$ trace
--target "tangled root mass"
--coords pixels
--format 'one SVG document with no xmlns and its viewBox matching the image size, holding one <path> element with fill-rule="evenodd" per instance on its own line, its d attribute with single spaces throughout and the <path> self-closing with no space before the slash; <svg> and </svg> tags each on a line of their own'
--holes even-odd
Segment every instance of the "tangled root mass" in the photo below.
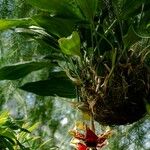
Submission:
<svg viewBox="0 0 150 150">
<path fill-rule="evenodd" d="M 105 88 L 102 88 L 101 84 L 96 92 L 97 86 L 93 81 L 85 81 L 86 83 L 81 89 L 81 100 L 88 103 L 89 104 L 89 108 L 94 117 L 94 119 L 98 122 L 102 124 L 109 125 L 121 125 L 129 123 L 132 123 L 139 120 L 141 118 L 146 114 L 146 110 L 145 103 L 149 98 L 149 85 L 148 72 L 146 67 L 142 64 L 138 65 L 133 65 L 131 64 L 127 66 L 121 65 L 116 66 L 114 71 Z"/>
</svg>

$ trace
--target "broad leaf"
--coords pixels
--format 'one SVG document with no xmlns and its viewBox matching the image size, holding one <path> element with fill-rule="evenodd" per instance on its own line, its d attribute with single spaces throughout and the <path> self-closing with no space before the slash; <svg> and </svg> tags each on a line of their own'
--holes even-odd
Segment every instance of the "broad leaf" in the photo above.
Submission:
<svg viewBox="0 0 150 150">
<path fill-rule="evenodd" d="M 71 98 L 75 98 L 76 96 L 76 92 L 74 84 L 67 78 L 58 77 L 54 77 L 47 80 L 42 80 L 40 81 L 27 83 L 21 87 L 20 88 L 20 89 L 30 92 L 34 93 L 41 96 L 57 96 L 55 95 L 62 97 Z"/>
<path fill-rule="evenodd" d="M 67 55 L 74 55 L 81 56 L 80 49 L 80 38 L 78 32 L 74 31 L 76 32 L 73 32 L 70 36 L 66 38 L 62 38 L 58 40 L 59 45 L 63 53 Z"/>
<path fill-rule="evenodd" d="M 41 26 L 37 24 L 38 26 L 31 26 L 27 28 L 16 28 L 15 31 L 17 33 L 19 33 L 27 37 L 32 38 L 35 40 L 39 41 L 38 42 L 41 46 L 41 50 L 39 51 L 41 54 L 45 54 L 45 52 L 49 54 L 51 50 L 58 51 L 59 51 L 58 48 L 59 48 L 57 40 L 56 41 L 55 37 L 52 36 L 45 31 L 46 30 L 40 27 L 39 26 Z"/>
<path fill-rule="evenodd" d="M 149 16 L 150 12 L 150 11 L 148 11 L 144 13 L 142 18 L 141 19 L 141 20 L 139 24 L 135 29 L 136 33 L 143 38 L 150 38 L 150 24 L 149 26 L 150 22 L 150 14 Z"/>
<path fill-rule="evenodd" d="M 53 61 L 52 62 L 65 61 L 66 61 L 64 57 L 63 58 L 62 53 L 53 53 L 48 55 L 47 55 L 43 58 L 46 59 Z"/>
<path fill-rule="evenodd" d="M 15 134 L 16 133 L 12 130 L 6 127 L 5 129 L 1 127 L 0 128 L 0 135 L 8 138 L 12 140 L 15 140 L 16 139 Z"/>
<path fill-rule="evenodd" d="M 98 0 L 76 0 L 77 5 L 79 6 L 82 12 L 86 18 L 90 21 L 94 18 L 97 8 L 98 4 Z"/>
<path fill-rule="evenodd" d="M 32 20 L 33 19 L 26 18 L 28 19 L 1 19 L 0 22 L 0 30 L 4 30 L 9 29 L 13 27 L 24 26 L 30 25 L 31 23 L 34 24 Z"/>
<path fill-rule="evenodd" d="M 67 76 L 66 77 L 66 72 L 59 70 L 60 71 L 55 71 L 56 67 L 54 68 L 52 68 L 50 73 L 49 74 L 49 78 L 66 78 Z"/>
<path fill-rule="evenodd" d="M 127 33 L 123 38 L 124 45 L 127 49 L 128 48 L 131 46 L 133 45 L 131 44 L 134 44 L 140 40 L 141 38 L 137 35 L 132 26 L 131 26 L 128 31 Z"/>
<path fill-rule="evenodd" d="M 30 62 L 15 64 L 3 67 L 0 70 L 0 80 L 15 80 L 21 78 L 34 71 L 41 69 L 45 67 L 49 67 L 50 66 L 49 62 L 45 61 L 47 62 Z"/>
<path fill-rule="evenodd" d="M 142 5 L 146 8 L 143 9 L 143 11 L 145 11 L 150 8 L 146 7 L 146 6 L 150 4 L 150 1 L 146 0 L 124 0 L 126 1 L 122 1 L 123 5 L 122 9 L 121 10 L 121 15 L 120 13 L 121 18 L 126 19 L 132 17 L 133 17 L 138 14 L 142 12 Z"/>
<path fill-rule="evenodd" d="M 80 17 L 81 14 L 79 12 L 76 6 L 73 6 L 73 4 L 70 4 L 73 2 L 70 0 L 49 0 L 51 1 L 47 0 L 27 0 L 28 2 L 34 6 L 35 6 L 43 10 L 48 11 L 52 14 L 55 15 L 56 15 L 67 18 L 69 17 L 70 18 L 76 18 Z"/>
<path fill-rule="evenodd" d="M 33 19 L 38 25 L 44 28 L 47 32 L 57 36 L 60 37 L 67 36 L 71 34 L 75 25 L 77 21 L 77 20 L 70 19 L 66 19 L 57 17 L 52 17 L 48 15 L 36 15 L 38 16 L 34 16 Z"/>
</svg>

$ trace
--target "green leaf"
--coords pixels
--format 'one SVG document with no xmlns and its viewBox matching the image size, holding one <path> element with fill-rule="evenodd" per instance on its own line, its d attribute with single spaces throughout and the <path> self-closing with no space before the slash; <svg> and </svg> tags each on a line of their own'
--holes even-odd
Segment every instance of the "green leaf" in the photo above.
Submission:
<svg viewBox="0 0 150 150">
<path fill-rule="evenodd" d="M 76 0 L 77 5 L 81 8 L 80 9 L 84 15 L 89 21 L 93 20 L 94 17 L 97 9 L 98 4 L 98 0 Z"/>
<path fill-rule="evenodd" d="M 5 137 L 9 138 L 14 141 L 16 139 L 15 134 L 15 132 L 7 127 L 5 128 L 0 128 L 0 135 Z"/>
<path fill-rule="evenodd" d="M 16 139 L 18 146 L 19 144 L 20 150 L 29 150 L 31 149 L 27 148 L 17 140 Z"/>
<path fill-rule="evenodd" d="M 40 70 L 41 69 L 45 67 L 49 67 L 50 63 L 49 65 L 49 62 L 45 61 L 47 62 L 42 61 L 44 62 L 36 62 L 32 61 L 34 62 L 28 62 L 16 64 L 11 65 L 0 68 L 0 80 L 15 80 L 21 78 L 34 71 Z"/>
<path fill-rule="evenodd" d="M 150 38 L 150 24 L 149 26 L 150 22 L 150 14 L 149 16 L 150 12 L 150 11 L 148 11 L 144 13 L 142 18 L 141 19 L 140 23 L 135 29 L 135 31 L 140 37 L 145 38 Z"/>
<path fill-rule="evenodd" d="M 43 80 L 35 82 L 31 82 L 24 85 L 20 87 L 20 89 L 37 94 L 37 95 L 46 96 L 57 96 L 55 95 L 62 97 L 71 98 L 75 98 L 76 96 L 76 92 L 74 84 L 67 78 L 58 77 L 54 77 L 47 80 Z"/>
<path fill-rule="evenodd" d="M 146 9 L 146 10 L 144 10 L 145 12 L 148 8 L 146 8 L 147 7 L 145 6 L 150 4 L 150 1 L 146 0 L 124 0 L 126 1 L 122 1 L 123 5 L 122 9 L 121 10 L 121 15 L 120 13 L 121 18 L 126 19 L 131 17 L 135 17 L 134 16 L 141 13 L 142 11 L 142 5 L 144 4 Z"/>
<path fill-rule="evenodd" d="M 150 105 L 147 101 L 146 105 L 146 109 L 149 115 L 150 115 Z"/>
<path fill-rule="evenodd" d="M 80 49 L 80 38 L 78 32 L 74 31 L 70 36 L 66 38 L 62 38 L 58 40 L 59 45 L 63 53 L 67 55 L 76 55 L 80 57 L 81 56 Z"/>
<path fill-rule="evenodd" d="M 12 121 L 7 119 L 7 121 L 5 125 L 6 126 L 12 130 L 18 130 L 28 133 L 30 133 L 30 131 L 26 130 L 28 129 L 23 128 L 15 123 L 16 122 L 12 122 Z"/>
<path fill-rule="evenodd" d="M 71 34 L 75 25 L 77 21 L 77 20 L 72 19 L 68 19 L 56 17 L 52 17 L 48 15 L 39 15 L 32 17 L 32 18 L 37 24 L 43 28 L 49 33 L 50 33 L 59 37 L 67 36 Z"/>
<path fill-rule="evenodd" d="M 26 127 L 29 132 L 31 132 L 35 130 L 39 127 L 41 123 L 39 122 L 37 122 L 32 125 L 33 126 Z M 25 123 L 25 125 L 26 125 L 26 124 Z"/>
<path fill-rule="evenodd" d="M 0 144 L 1 148 L 4 149 L 14 150 L 13 146 L 14 144 L 13 145 L 9 138 L 3 137 L 1 137 L 1 141 L 2 141 Z"/>
<path fill-rule="evenodd" d="M 30 131 L 24 128 L 19 128 L 22 132 L 28 133 L 32 133 Z"/>
<path fill-rule="evenodd" d="M 54 15 L 56 15 L 67 18 L 69 17 L 70 18 L 76 18 L 80 17 L 81 14 L 79 12 L 76 6 L 73 5 L 71 0 L 50 0 L 52 1 L 46 0 L 27 0 L 29 4 L 30 3 L 32 5 L 37 7 L 41 9 L 49 12 Z"/>
<path fill-rule="evenodd" d="M 26 18 L 28 19 L 1 19 L 0 22 L 0 31 L 3 30 L 9 29 L 13 27 L 23 26 L 28 25 L 32 24 L 30 23 L 34 24 L 32 20 L 33 19 Z"/>
<path fill-rule="evenodd" d="M 9 115 L 9 114 L 6 110 L 4 113 L 3 111 L 0 115 L 0 125 L 1 125 L 5 124 L 8 119 Z"/>
<path fill-rule="evenodd" d="M 141 39 L 136 33 L 132 26 L 131 25 L 127 33 L 123 38 L 124 45 L 127 49 L 128 48 L 137 42 Z"/>
<path fill-rule="evenodd" d="M 66 78 L 66 72 L 62 71 L 55 71 L 51 70 L 50 74 L 49 72 L 49 77 L 52 78 Z"/>
<path fill-rule="evenodd" d="M 62 61 L 66 61 L 64 57 L 63 58 L 62 53 L 51 53 L 53 54 L 49 54 L 44 57 L 44 59 L 47 59 L 52 61 L 53 62 Z"/>
<path fill-rule="evenodd" d="M 29 27 L 30 28 L 18 28 L 14 31 L 17 33 L 21 33 L 20 34 L 25 36 L 26 37 L 31 39 L 32 38 L 38 42 L 39 44 L 40 47 L 41 45 L 41 50 L 40 48 L 36 50 L 41 53 L 39 54 L 45 54 L 45 51 L 48 55 L 52 49 L 54 51 L 59 51 L 58 48 L 59 48 L 58 43 L 56 37 L 54 37 L 50 35 L 46 32 L 44 28 L 41 28 L 39 24 L 38 23 L 35 27 L 34 25 Z"/>
</svg>

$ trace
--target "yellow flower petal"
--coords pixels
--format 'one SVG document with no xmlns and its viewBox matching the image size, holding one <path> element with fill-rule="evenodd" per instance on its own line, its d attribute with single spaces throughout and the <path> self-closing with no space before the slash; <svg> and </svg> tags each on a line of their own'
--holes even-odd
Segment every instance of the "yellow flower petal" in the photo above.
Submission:
<svg viewBox="0 0 150 150">
<path fill-rule="evenodd" d="M 80 121 L 76 121 L 75 125 L 77 129 L 82 130 L 86 130 L 86 128 L 85 123 Z"/>
</svg>

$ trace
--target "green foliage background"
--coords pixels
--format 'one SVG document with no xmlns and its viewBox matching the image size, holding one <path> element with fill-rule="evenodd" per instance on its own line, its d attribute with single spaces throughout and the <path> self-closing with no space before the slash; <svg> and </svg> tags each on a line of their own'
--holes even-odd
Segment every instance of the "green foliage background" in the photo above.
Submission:
<svg viewBox="0 0 150 150">
<path fill-rule="evenodd" d="M 48 76 L 47 69 L 43 69 L 36 72 L 36 75 L 33 71 L 30 75 L 27 75 L 24 79 L 20 79 L 16 81 L 0 81 L 0 110 L 2 111 L 6 110 L 9 111 L 12 117 L 17 120 L 22 120 L 22 122 L 26 123 L 28 122 L 31 126 L 39 121 L 40 125 L 33 132 L 33 137 L 40 136 L 39 140 L 35 142 L 28 141 L 31 143 L 24 145 L 29 147 L 29 149 L 34 150 L 46 150 L 53 149 L 66 150 L 73 149 L 69 146 L 69 142 L 71 138 L 68 134 L 68 130 L 74 126 L 74 121 L 75 119 L 79 120 L 78 115 L 79 112 L 75 111 L 70 104 L 64 99 L 56 97 L 47 97 L 37 96 L 33 94 L 22 91 L 16 88 L 27 81 L 35 81 L 39 79 L 46 79 Z M 26 61 L 30 61 L 39 59 L 39 57 L 44 56 L 49 52 L 49 48 L 44 48 L 42 52 L 39 50 L 43 47 L 35 40 L 31 39 L 28 35 L 24 34 L 19 34 L 10 29 L 6 31 L 0 32 L 0 67 L 10 64 Z M 114 131 L 115 131 L 113 137 L 109 141 L 109 145 L 103 149 L 110 150 L 150 150 L 150 118 L 147 114 L 147 116 L 138 122 L 134 124 L 130 125 L 117 127 L 113 127 Z M 11 18 L 23 18 L 31 16 L 39 11 L 34 8 L 23 0 L 0 0 L 0 19 Z M 104 127 L 100 127 L 101 132 Z"/>
<path fill-rule="evenodd" d="M 45 97 L 36 96 L 32 94 L 25 93 L 17 89 L 19 85 L 27 80 L 32 80 L 32 81 L 40 79 L 45 78 L 47 71 L 43 69 L 36 74 L 33 73 L 25 78 L 25 79 L 12 82 L 6 81 L 0 83 L 0 111 L 6 110 L 10 112 L 12 117 L 18 120 L 22 120 L 24 123 L 28 123 L 32 125 L 38 122 L 41 124 L 39 126 L 33 134 L 35 138 L 39 135 L 41 140 L 39 140 L 34 143 L 30 142 L 32 144 L 29 144 L 31 150 L 36 149 L 34 150 L 41 149 L 56 149 L 56 146 L 58 146 L 62 149 L 67 146 L 63 143 L 69 143 L 70 136 L 67 133 L 68 127 L 72 126 L 72 120 L 74 117 L 74 112 L 70 107 L 65 101 L 63 102 L 56 98 L 56 99 L 49 97 L 45 98 Z M 35 60 L 39 57 L 39 53 L 40 45 L 35 41 L 29 38 L 25 35 L 18 34 L 12 30 L 7 30 L 9 31 L 0 32 L 0 66 L 5 66 L 5 65 L 19 62 Z M 19 1 L 5 0 L 0 0 L 0 18 L 16 18 L 29 16 L 36 13 L 37 11 L 36 9 L 31 7 L 30 5 L 26 4 L 24 0 Z M 66 119 L 68 120 L 67 124 L 64 124 Z M 47 53 L 46 49 L 43 54 Z M 40 147 L 42 143 L 44 146 Z"/>
</svg>

